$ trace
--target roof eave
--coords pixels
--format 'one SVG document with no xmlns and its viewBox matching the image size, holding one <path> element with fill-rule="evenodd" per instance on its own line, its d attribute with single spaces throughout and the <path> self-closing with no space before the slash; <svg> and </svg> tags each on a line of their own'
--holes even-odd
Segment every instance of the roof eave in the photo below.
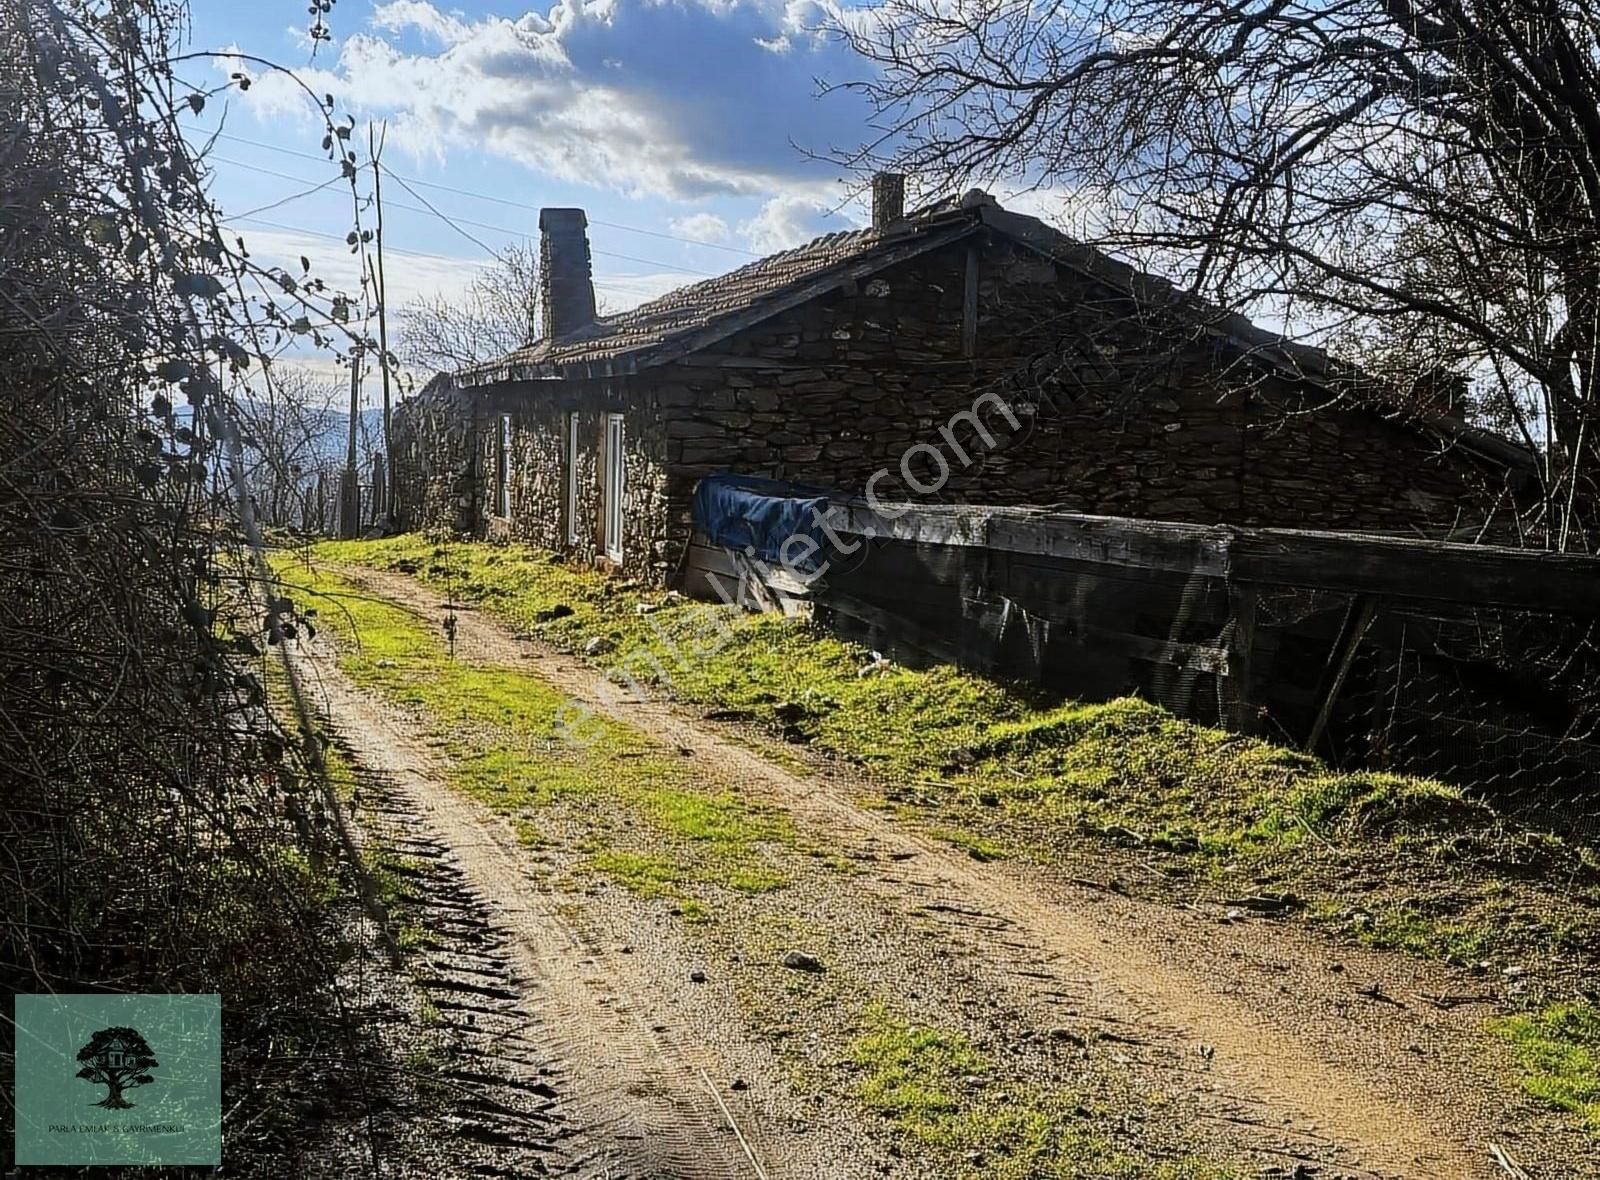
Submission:
<svg viewBox="0 0 1600 1180">
<path fill-rule="evenodd" d="M 1255 325 L 1245 316 L 1209 304 L 1182 291 L 1169 281 L 1143 272 L 1092 247 L 1080 243 L 1035 218 L 1005 210 L 997 205 L 984 205 L 980 214 L 985 225 L 997 234 L 1096 281 L 1105 282 L 1136 298 L 1161 302 L 1202 314 L 1195 324 L 1208 335 L 1236 348 L 1241 355 L 1292 381 L 1337 396 L 1335 363 L 1323 349 L 1300 343 Z M 1538 457 L 1520 444 L 1447 415 L 1410 413 L 1393 406 L 1395 423 L 1433 432 L 1451 444 L 1499 466 L 1527 471 L 1537 469 Z"/>
<path fill-rule="evenodd" d="M 516 382 L 556 380 L 598 380 L 630 375 L 638 370 L 638 352 L 629 352 L 587 361 L 557 362 L 542 360 L 507 358 L 452 374 L 452 380 L 457 388 L 469 389 Z"/>
<path fill-rule="evenodd" d="M 639 370 L 683 360 L 731 336 L 831 291 L 845 283 L 865 279 L 882 270 L 974 234 L 982 228 L 979 218 L 964 214 L 950 219 L 948 224 L 874 246 L 870 257 L 838 263 L 785 291 L 764 297 L 746 308 L 726 313 L 709 323 L 684 330 L 658 341 L 592 360 L 558 361 L 506 358 L 457 372 L 451 379 L 458 388 L 475 388 L 517 381 L 544 380 L 590 380 L 635 374 Z"/>
</svg>

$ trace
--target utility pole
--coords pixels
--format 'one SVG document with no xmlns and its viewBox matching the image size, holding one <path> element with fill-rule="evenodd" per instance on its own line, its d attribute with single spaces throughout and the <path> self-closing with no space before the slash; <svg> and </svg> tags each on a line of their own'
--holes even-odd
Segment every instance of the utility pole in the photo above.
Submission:
<svg viewBox="0 0 1600 1180">
<path fill-rule="evenodd" d="M 386 121 L 382 141 L 376 138 L 373 126 L 369 121 L 369 152 L 374 172 L 376 219 L 377 287 L 382 388 L 384 474 L 386 485 L 381 500 L 391 514 L 395 501 L 395 465 L 391 429 L 391 405 L 386 288 L 384 264 L 384 239 L 380 157 L 387 130 Z"/>
<path fill-rule="evenodd" d="M 347 459 L 341 481 L 340 536 L 346 539 L 354 539 L 360 535 L 360 493 L 357 466 L 357 433 L 360 408 L 359 403 L 362 351 L 362 342 L 356 341 L 351 350 L 351 383 Z"/>
</svg>

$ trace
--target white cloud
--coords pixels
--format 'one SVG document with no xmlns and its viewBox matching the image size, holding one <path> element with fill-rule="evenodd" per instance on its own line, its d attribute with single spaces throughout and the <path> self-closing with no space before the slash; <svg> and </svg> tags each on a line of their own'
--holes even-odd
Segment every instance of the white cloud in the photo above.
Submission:
<svg viewBox="0 0 1600 1180">
<path fill-rule="evenodd" d="M 730 229 L 723 219 L 713 214 L 701 212 L 688 216 L 672 219 L 670 223 L 672 230 L 679 236 L 701 242 L 721 243 L 726 241 L 730 235 Z"/>
<path fill-rule="evenodd" d="M 273 70 L 264 71 L 238 56 L 242 51 L 236 43 L 221 51 L 215 61 L 215 68 L 223 77 L 241 73 L 250 79 L 251 87 L 231 100 L 247 108 L 261 121 L 269 122 L 287 118 L 320 128 L 323 124 L 323 114 L 318 105 L 321 97 L 339 87 L 340 79 L 335 73 L 321 68 L 307 67 L 295 70 L 293 75 Z"/>
<path fill-rule="evenodd" d="M 467 20 L 420 0 L 394 0 L 376 7 L 371 27 L 347 37 L 332 68 L 311 69 L 303 77 L 315 94 L 329 92 L 358 115 L 389 118 L 392 145 L 421 159 L 485 150 L 559 179 L 605 186 L 624 193 L 688 200 L 715 194 L 765 197 L 782 190 L 824 200 L 837 169 L 808 157 L 805 151 L 854 146 L 866 128 L 860 96 L 844 92 L 818 97 L 818 76 L 858 76 L 864 68 L 843 46 L 811 34 L 824 12 L 818 0 L 559 0 L 544 11 Z M 316 107 L 286 78 L 261 77 L 243 99 L 248 108 L 267 116 L 298 109 L 312 120 Z M 409 52 L 394 39 L 404 31 L 420 32 L 439 44 L 437 50 Z"/>
<path fill-rule="evenodd" d="M 828 231 L 828 208 L 805 196 L 786 195 L 767 200 L 755 217 L 740 224 L 739 230 L 754 251 L 765 254 L 787 249 L 800 245 Z"/>
<path fill-rule="evenodd" d="M 760 39 L 758 43 L 764 48 L 774 53 L 787 54 L 799 46 L 819 48 L 828 35 L 827 27 L 838 15 L 838 9 L 817 0 L 787 0 L 784 6 L 781 32 L 773 37 Z"/>
<path fill-rule="evenodd" d="M 431 4 L 412 0 L 393 0 L 374 7 L 371 19 L 373 26 L 391 32 L 401 32 L 411 28 L 427 34 L 447 44 L 457 44 L 471 36 L 469 27 L 455 16 L 443 14 Z"/>
<path fill-rule="evenodd" d="M 313 276 L 323 279 L 331 289 L 356 297 L 360 290 L 361 258 L 348 252 L 348 248 L 321 236 L 258 228 L 243 223 L 232 230 L 243 237 L 254 263 L 263 266 L 281 266 L 294 276 L 301 275 L 300 257 L 310 260 Z M 489 264 L 487 260 L 386 249 L 386 279 L 390 307 L 398 307 L 423 295 L 456 295 L 464 291 L 474 277 Z"/>
</svg>

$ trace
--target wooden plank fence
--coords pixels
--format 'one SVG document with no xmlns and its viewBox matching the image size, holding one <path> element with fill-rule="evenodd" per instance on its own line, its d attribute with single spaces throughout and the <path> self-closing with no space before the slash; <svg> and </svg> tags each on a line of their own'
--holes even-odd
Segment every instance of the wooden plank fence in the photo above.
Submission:
<svg viewBox="0 0 1600 1180">
<path fill-rule="evenodd" d="M 841 499 L 831 507 L 836 532 L 853 552 L 832 555 L 824 575 L 811 583 L 698 540 L 689 551 L 684 586 L 703 597 L 708 575 L 753 588 L 746 601 L 759 609 L 812 610 L 822 622 L 903 662 L 953 662 L 984 673 L 1027 680 L 1085 700 L 1137 692 L 1181 715 L 1306 746 L 1337 761 L 1453 775 L 1466 782 L 1554 783 L 1561 791 L 1600 790 L 1600 558 L 1366 534 L 1196 525 L 1055 512 L 1036 508 L 869 504 Z"/>
</svg>

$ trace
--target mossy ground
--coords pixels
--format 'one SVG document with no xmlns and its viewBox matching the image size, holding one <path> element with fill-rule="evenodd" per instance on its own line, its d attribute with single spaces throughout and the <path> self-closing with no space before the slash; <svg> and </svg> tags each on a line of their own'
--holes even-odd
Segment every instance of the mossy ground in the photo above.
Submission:
<svg viewBox="0 0 1600 1180">
<path fill-rule="evenodd" d="M 1223 1165 L 1195 1156 L 1158 1160 L 1118 1148 L 1097 1128 L 1106 1124 L 1108 1112 L 1093 1110 L 1069 1089 L 997 1078 L 992 1062 L 965 1037 L 949 1029 L 909 1022 L 881 1003 L 868 1006 L 862 1018 L 862 1033 L 850 1046 L 850 1059 L 862 1071 L 858 1094 L 865 1107 L 890 1120 L 919 1145 L 964 1162 L 966 1175 L 1004 1180 L 1067 1180 L 1082 1177 L 1157 1180 L 1227 1180 L 1237 1174 Z M 1159 1113 L 1159 1096 L 1146 1096 L 1146 1116 Z"/>
<path fill-rule="evenodd" d="M 803 946 L 829 965 L 824 973 L 751 971 L 736 986 L 754 1027 L 788 1051 L 794 1092 L 850 1100 L 882 1124 L 897 1155 L 921 1162 L 927 1175 L 974 1180 L 1232 1180 L 1255 1172 L 1230 1166 L 1232 1148 L 1216 1142 L 1201 1146 L 1191 1106 L 1125 1070 L 1063 1053 L 1060 1040 L 1007 1036 L 1026 1022 L 999 997 L 970 994 L 971 1005 L 914 984 L 891 992 L 878 972 L 841 970 L 850 936 L 812 913 L 767 907 L 740 931 L 738 950 L 749 963 L 776 963 L 785 949 Z M 819 1033 L 827 1039 L 826 1050 L 816 1044 Z"/>
<path fill-rule="evenodd" d="M 1600 864 L 1593 852 L 1505 822 L 1491 808 L 1442 783 L 1384 773 L 1335 773 L 1305 754 L 1176 719 L 1152 703 L 1130 698 L 1101 703 L 1062 702 L 946 667 L 860 675 L 867 653 L 789 620 L 677 599 L 565 565 L 529 547 L 434 542 L 408 535 L 386 541 L 319 544 L 314 559 L 404 570 L 569 651 L 601 636 L 608 651 L 597 659 L 618 678 L 753 722 L 850 761 L 879 777 L 892 801 L 932 813 L 942 836 L 983 856 L 1015 849 L 1044 858 L 1089 839 L 1134 847 L 1170 872 L 1227 891 L 1230 879 L 1316 884 L 1331 916 L 1351 910 L 1350 933 L 1376 944 L 1454 956 L 1562 949 L 1594 918 L 1590 906 L 1563 904 L 1596 889 Z M 1413 893 L 1444 877 L 1452 882 L 1451 894 L 1418 905 Z"/>
<path fill-rule="evenodd" d="M 340 666 L 358 684 L 401 706 L 413 707 L 432 738 L 442 744 L 451 784 L 511 820 L 525 845 L 540 845 L 545 821 L 581 826 L 585 857 L 580 868 L 647 896 L 676 898 L 687 917 L 706 916 L 707 898 L 719 891 L 764 892 L 786 883 L 766 850 L 794 842 L 793 830 L 785 816 L 703 783 L 683 757 L 627 726 L 593 718 L 583 746 L 568 741 L 560 730 L 571 711 L 565 698 L 545 682 L 526 673 L 453 659 L 445 635 L 406 610 L 365 596 L 353 584 L 325 570 L 290 569 L 281 561 L 301 605 L 316 611 L 317 625 L 330 627 L 340 636 Z"/>
<path fill-rule="evenodd" d="M 1520 1015 L 1497 1022 L 1496 1029 L 1508 1040 L 1523 1075 L 1523 1086 L 1529 1093 L 1578 1116 L 1592 1130 L 1600 1133 L 1600 1008 L 1591 1003 L 1573 1002 L 1550 1005 L 1537 1012 Z"/>
<path fill-rule="evenodd" d="M 1337 933 L 1372 945 L 1461 962 L 1491 961 L 1557 966 L 1545 988 L 1593 967 L 1600 942 L 1600 862 L 1594 851 L 1508 822 L 1488 806 L 1443 783 L 1379 772 L 1338 773 L 1302 753 L 1180 720 L 1145 701 L 1064 702 L 947 667 L 863 673 L 869 654 L 797 622 L 684 600 L 565 565 L 530 547 L 432 541 L 408 535 L 383 541 L 321 544 L 312 550 L 312 563 L 347 563 L 403 571 L 571 652 L 601 637 L 611 678 L 716 710 L 854 764 L 881 783 L 887 804 L 926 820 L 937 835 L 981 858 L 1018 854 L 1046 862 L 1116 845 L 1163 880 L 1156 888 L 1214 900 L 1271 890 Z M 416 622 L 388 608 L 356 604 L 357 621 L 382 624 L 351 668 L 361 679 L 462 723 L 492 724 L 501 735 L 463 769 L 463 786 L 508 813 L 539 799 L 594 790 L 589 772 L 543 756 L 549 748 L 550 691 L 529 678 L 512 686 L 505 673 L 454 667 L 436 642 L 422 678 L 382 667 L 396 634 L 415 644 Z M 677 891 L 739 865 L 752 889 L 769 885 L 755 852 L 777 820 L 726 801 L 739 817 L 726 830 L 675 814 L 668 801 L 683 775 L 670 758 L 621 730 L 600 743 L 619 762 L 620 794 L 671 836 L 707 842 L 715 870 L 598 854 L 594 867 L 641 891 Z"/>
</svg>

